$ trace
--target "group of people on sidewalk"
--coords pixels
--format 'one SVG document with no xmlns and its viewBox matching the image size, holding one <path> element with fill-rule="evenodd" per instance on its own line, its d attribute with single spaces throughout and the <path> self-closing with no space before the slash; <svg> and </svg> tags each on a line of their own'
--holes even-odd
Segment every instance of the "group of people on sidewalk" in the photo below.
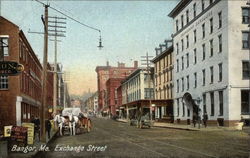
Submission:
<svg viewBox="0 0 250 158">
<path fill-rule="evenodd" d="M 201 120 L 201 116 L 196 113 L 193 113 L 193 123 L 194 127 L 196 127 L 196 123 L 198 123 L 198 127 L 200 128 Z M 206 111 L 203 115 L 203 119 L 202 119 L 204 127 L 206 128 L 207 126 L 208 116 Z"/>
<path fill-rule="evenodd" d="M 34 137 L 35 139 L 37 134 L 38 137 L 39 142 L 40 140 L 40 120 L 36 115 L 36 118 L 33 114 L 31 117 L 31 121 L 30 122 L 34 124 Z M 49 119 L 48 119 L 46 120 L 45 121 L 45 125 L 46 133 L 48 134 L 48 138 L 50 139 L 51 127 L 52 127 L 51 123 Z"/>
</svg>

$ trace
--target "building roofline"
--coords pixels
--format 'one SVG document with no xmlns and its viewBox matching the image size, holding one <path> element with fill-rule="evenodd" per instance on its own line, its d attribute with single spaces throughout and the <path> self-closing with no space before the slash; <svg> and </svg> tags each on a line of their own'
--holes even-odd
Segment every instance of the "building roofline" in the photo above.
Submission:
<svg viewBox="0 0 250 158">
<path fill-rule="evenodd" d="M 19 29 L 19 26 L 18 26 L 14 23 L 2 16 L 0 16 L 0 18 L 1 18 L 11 24 Z"/>
<path fill-rule="evenodd" d="M 38 58 L 37 57 L 37 56 L 34 52 L 34 51 L 31 46 L 26 37 L 23 31 L 21 30 L 19 30 L 19 35 L 25 42 L 27 47 L 29 47 L 29 48 L 34 56 L 33 55 L 34 59 L 34 61 L 35 59 L 42 70 L 43 68 Z"/>
<path fill-rule="evenodd" d="M 177 16 L 186 6 L 187 5 L 193 0 L 181 0 L 176 6 L 168 15 L 169 17 L 173 18 Z"/>
<path fill-rule="evenodd" d="M 158 61 L 164 56 L 168 54 L 171 54 L 173 51 L 173 45 L 170 46 L 170 47 L 165 50 L 160 54 L 151 60 L 151 62 L 156 63 Z"/>
</svg>

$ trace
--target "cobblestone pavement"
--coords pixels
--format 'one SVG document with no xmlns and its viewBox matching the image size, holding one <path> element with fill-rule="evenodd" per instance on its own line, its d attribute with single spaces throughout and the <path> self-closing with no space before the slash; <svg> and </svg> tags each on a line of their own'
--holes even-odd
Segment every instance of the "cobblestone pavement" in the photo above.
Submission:
<svg viewBox="0 0 250 158">
<path fill-rule="evenodd" d="M 138 158 L 151 157 L 178 157 L 182 158 L 211 157 L 230 157 L 234 158 L 239 157 L 250 157 L 250 135 L 241 131 L 190 131 L 170 129 L 161 128 L 139 129 L 134 126 L 129 126 L 128 124 L 114 121 L 108 119 L 97 118 L 93 119 L 94 126 L 92 132 L 73 136 L 67 136 L 59 137 L 49 144 L 50 152 L 43 152 L 35 157 L 56 158 L 91 157 L 103 157 L 107 158 L 112 157 L 134 157 Z M 60 150 L 62 146 L 66 147 L 65 150 L 69 147 L 82 147 L 77 151 L 67 152 L 55 151 L 55 149 Z M 91 148 L 94 146 L 100 148 Z M 94 150 L 103 150 L 101 151 L 93 151 Z"/>
</svg>

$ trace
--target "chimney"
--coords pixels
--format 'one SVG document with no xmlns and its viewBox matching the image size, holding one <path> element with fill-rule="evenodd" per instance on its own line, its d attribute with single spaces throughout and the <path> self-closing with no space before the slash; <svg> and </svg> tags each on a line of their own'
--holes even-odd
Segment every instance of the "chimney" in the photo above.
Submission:
<svg viewBox="0 0 250 158">
<path fill-rule="evenodd" d="M 118 67 L 125 67 L 125 63 L 122 63 L 118 62 Z"/>
<path fill-rule="evenodd" d="M 159 47 L 160 53 L 164 52 L 162 50 L 163 45 L 159 44 L 160 49 Z"/>
<path fill-rule="evenodd" d="M 109 66 L 109 61 L 107 61 L 106 64 L 106 66 Z"/>
<path fill-rule="evenodd" d="M 171 46 L 173 42 L 172 40 L 166 40 L 164 41 L 165 43 L 166 46 L 167 44 L 167 48 Z"/>
<path fill-rule="evenodd" d="M 155 48 L 156 54 L 157 57 L 158 55 L 158 48 Z"/>
<path fill-rule="evenodd" d="M 134 61 L 134 68 L 138 68 L 138 61 Z"/>
</svg>

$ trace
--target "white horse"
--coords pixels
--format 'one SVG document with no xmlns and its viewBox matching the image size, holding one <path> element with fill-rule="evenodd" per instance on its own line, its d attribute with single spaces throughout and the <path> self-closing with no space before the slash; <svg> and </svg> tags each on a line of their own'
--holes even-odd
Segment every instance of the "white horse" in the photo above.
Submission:
<svg viewBox="0 0 250 158">
<path fill-rule="evenodd" d="M 76 133 L 76 127 L 79 122 L 79 118 L 78 117 L 73 115 L 74 114 L 70 114 L 69 116 L 69 120 L 72 126 L 70 128 L 70 133 L 71 135 L 75 135 Z"/>
<path fill-rule="evenodd" d="M 54 122 L 57 123 L 58 127 L 59 127 L 59 132 L 61 137 L 63 135 L 62 130 L 66 120 L 65 118 L 59 115 L 55 115 L 54 118 Z"/>
</svg>

